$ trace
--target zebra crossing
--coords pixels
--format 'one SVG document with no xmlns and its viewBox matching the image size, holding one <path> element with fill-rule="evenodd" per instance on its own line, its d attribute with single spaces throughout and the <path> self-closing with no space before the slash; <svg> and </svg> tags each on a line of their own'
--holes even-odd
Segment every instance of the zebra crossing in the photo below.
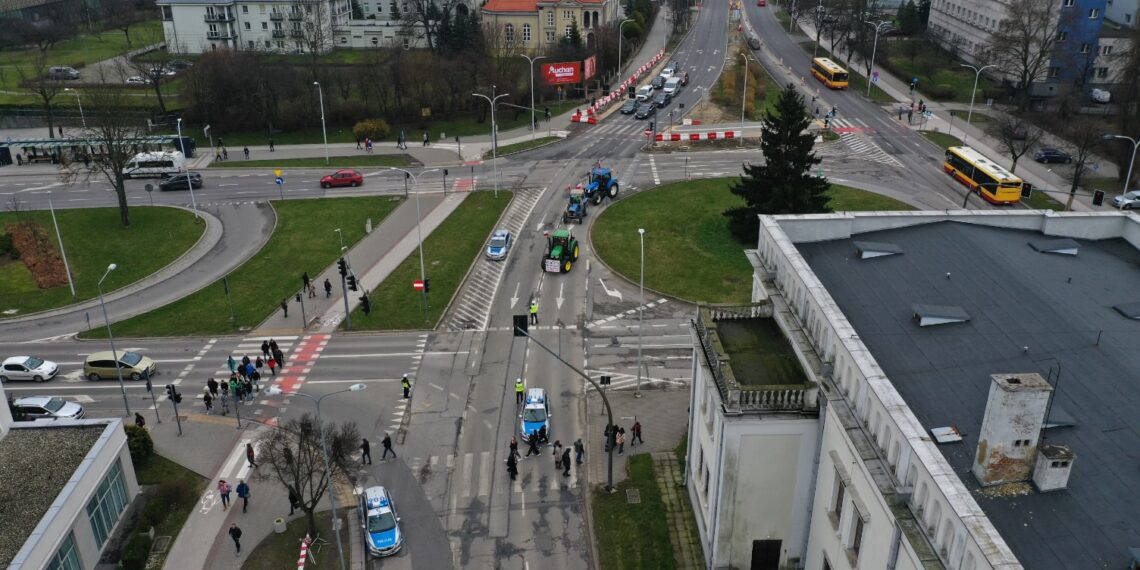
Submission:
<svg viewBox="0 0 1140 570">
<path fill-rule="evenodd" d="M 295 392 L 303 383 L 315 360 L 328 341 L 328 335 L 308 335 L 304 337 L 298 336 L 272 336 L 287 360 L 278 370 L 276 375 L 271 374 L 267 366 L 261 369 L 264 373 L 261 384 L 262 391 L 259 395 L 272 383 L 277 382 L 287 394 Z M 248 356 L 253 360 L 262 355 L 261 350 L 261 343 L 272 338 L 263 336 L 244 336 L 227 354 L 240 363 L 243 357 Z M 220 382 L 228 380 L 231 372 L 223 355 L 216 364 L 216 368 L 207 374 Z M 206 383 L 203 379 L 201 387 L 190 388 L 189 394 L 193 397 L 195 406 L 205 406 L 201 401 Z M 257 403 L 274 408 L 278 407 L 285 402 L 274 400 L 262 400 Z M 259 416 L 265 413 L 265 407 L 260 407 L 251 413 Z M 166 399 L 165 392 L 157 399 L 161 402 Z M 185 378 L 181 377 L 174 383 L 181 385 Z M 208 346 L 214 346 L 214 340 Z"/>
<path fill-rule="evenodd" d="M 520 445 L 520 451 L 524 456 L 518 463 L 519 474 L 515 481 L 510 481 L 506 468 L 505 460 L 496 460 L 493 451 L 485 451 L 412 458 L 405 460 L 411 472 L 421 477 L 441 474 L 451 477 L 452 497 L 456 499 L 474 499 L 490 496 L 493 485 L 509 483 L 512 494 L 534 494 L 544 496 L 551 491 L 577 489 L 580 485 L 580 472 L 586 465 L 571 466 L 570 475 L 563 477 L 561 470 L 556 470 L 549 446 L 542 446 L 540 456 L 525 457 L 526 445 Z M 494 474 L 495 469 L 501 470 L 498 477 Z"/>
<path fill-rule="evenodd" d="M 831 121 L 831 127 L 840 137 L 840 141 L 848 150 L 841 149 L 840 145 L 824 145 L 818 148 L 818 155 L 822 157 L 830 157 L 841 158 L 853 155 L 856 158 L 878 163 L 889 166 L 902 168 L 902 164 L 895 158 L 887 153 L 879 146 L 864 135 L 876 131 L 859 119 L 844 119 L 836 118 Z"/>
<path fill-rule="evenodd" d="M 480 257 L 476 262 L 455 301 L 454 308 L 447 322 L 448 329 L 452 331 L 472 330 L 485 331 L 489 320 L 491 306 L 510 258 L 510 253 L 507 260 L 493 261 Z M 496 229 L 503 228 L 508 229 L 517 243 L 525 224 L 546 188 L 541 189 L 523 189 L 516 191 L 514 198 L 503 215 Z"/>
<path fill-rule="evenodd" d="M 622 115 L 618 115 L 591 129 L 588 133 L 597 138 L 645 139 L 644 130 L 649 126 L 648 121 L 631 119 L 627 116 Z"/>
</svg>

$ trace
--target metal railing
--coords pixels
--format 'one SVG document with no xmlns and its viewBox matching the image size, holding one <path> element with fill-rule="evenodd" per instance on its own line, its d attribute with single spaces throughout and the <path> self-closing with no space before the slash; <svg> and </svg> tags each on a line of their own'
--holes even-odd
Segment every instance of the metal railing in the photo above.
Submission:
<svg viewBox="0 0 1140 570">
<path fill-rule="evenodd" d="M 270 14 L 270 21 L 280 21 L 284 20 L 285 16 L 284 12 L 276 11 L 272 11 Z"/>
<path fill-rule="evenodd" d="M 204 21 L 208 23 L 216 23 L 231 22 L 235 19 L 232 15 L 222 12 L 224 13 L 206 13 L 204 16 Z"/>
<path fill-rule="evenodd" d="M 285 30 L 279 29 L 276 29 L 272 30 L 272 37 L 277 38 L 283 38 L 287 35 L 286 34 Z"/>
</svg>

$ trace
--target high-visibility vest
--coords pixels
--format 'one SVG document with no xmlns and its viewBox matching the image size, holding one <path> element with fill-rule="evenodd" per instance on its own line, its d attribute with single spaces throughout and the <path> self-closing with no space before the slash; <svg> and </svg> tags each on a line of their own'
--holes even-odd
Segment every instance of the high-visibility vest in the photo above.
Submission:
<svg viewBox="0 0 1140 570">
<path fill-rule="evenodd" d="M 523 393 L 525 389 L 523 383 L 521 382 L 516 382 L 515 388 L 516 392 L 517 393 Z"/>
<path fill-rule="evenodd" d="M 536 314 L 538 309 L 538 307 L 537 303 L 532 303 L 530 307 L 530 313 L 532 314 Z"/>
</svg>

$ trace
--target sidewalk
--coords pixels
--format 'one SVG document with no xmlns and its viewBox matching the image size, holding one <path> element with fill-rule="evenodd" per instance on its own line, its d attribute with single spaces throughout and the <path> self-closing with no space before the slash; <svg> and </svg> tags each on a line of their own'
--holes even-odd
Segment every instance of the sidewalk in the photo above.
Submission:
<svg viewBox="0 0 1140 570">
<path fill-rule="evenodd" d="M 411 197 L 398 207 L 368 234 L 347 251 L 344 256 L 360 283 L 360 292 L 347 291 L 349 311 L 357 307 L 363 294 L 379 286 L 395 268 L 417 249 L 418 239 L 416 228 L 417 195 L 423 218 L 419 228 L 425 240 L 462 202 L 468 194 L 464 192 L 442 193 L 413 192 Z M 293 296 L 288 299 L 290 315 L 287 319 L 281 310 L 274 311 L 251 335 L 273 337 L 301 332 L 314 325 L 314 332 L 333 333 L 345 318 L 345 297 L 338 265 L 334 263 L 328 267 L 309 273 L 317 293 L 315 297 L 302 295 L 304 312 Z M 327 278 L 333 285 L 333 294 L 327 299 L 322 285 Z M 297 274 L 296 279 L 299 285 L 302 277 Z M 408 283 L 390 286 L 412 286 Z M 302 323 L 303 316 L 308 319 L 308 323 Z"/>
<path fill-rule="evenodd" d="M 635 397 L 635 390 L 629 389 L 608 390 L 607 396 L 613 409 L 613 419 L 617 425 L 626 429 L 627 444 L 623 454 L 614 453 L 613 481 L 615 485 L 628 477 L 626 457 L 630 454 L 652 452 L 672 452 L 686 433 L 688 422 L 689 388 L 666 385 L 662 387 L 651 387 L 647 381 L 642 387 L 642 398 Z M 591 487 L 604 487 L 607 482 L 607 455 L 604 450 L 605 439 L 603 435 L 607 419 L 602 401 L 597 392 L 590 387 L 587 391 L 586 420 L 586 437 L 583 441 L 586 448 L 587 480 Z M 630 429 L 636 419 L 641 421 L 645 443 L 633 446 Z"/>
</svg>

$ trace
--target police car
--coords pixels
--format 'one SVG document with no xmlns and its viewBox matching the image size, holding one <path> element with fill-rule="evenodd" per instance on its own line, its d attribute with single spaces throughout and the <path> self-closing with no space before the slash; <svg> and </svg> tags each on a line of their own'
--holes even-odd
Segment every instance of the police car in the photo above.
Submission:
<svg viewBox="0 0 1140 570">
<path fill-rule="evenodd" d="M 369 554 L 380 557 L 394 554 L 399 551 L 403 543 L 403 536 L 398 524 L 400 520 L 395 510 L 390 496 L 384 486 L 375 486 L 366 489 L 360 496 L 360 510 L 365 541 Z"/>
<path fill-rule="evenodd" d="M 549 420 L 550 416 L 549 399 L 544 389 L 540 388 L 531 388 L 526 392 L 523 410 L 521 416 L 521 436 L 524 441 L 529 441 L 532 435 L 536 434 L 542 427 L 546 427 L 547 438 L 549 439 L 551 430 Z"/>
</svg>

